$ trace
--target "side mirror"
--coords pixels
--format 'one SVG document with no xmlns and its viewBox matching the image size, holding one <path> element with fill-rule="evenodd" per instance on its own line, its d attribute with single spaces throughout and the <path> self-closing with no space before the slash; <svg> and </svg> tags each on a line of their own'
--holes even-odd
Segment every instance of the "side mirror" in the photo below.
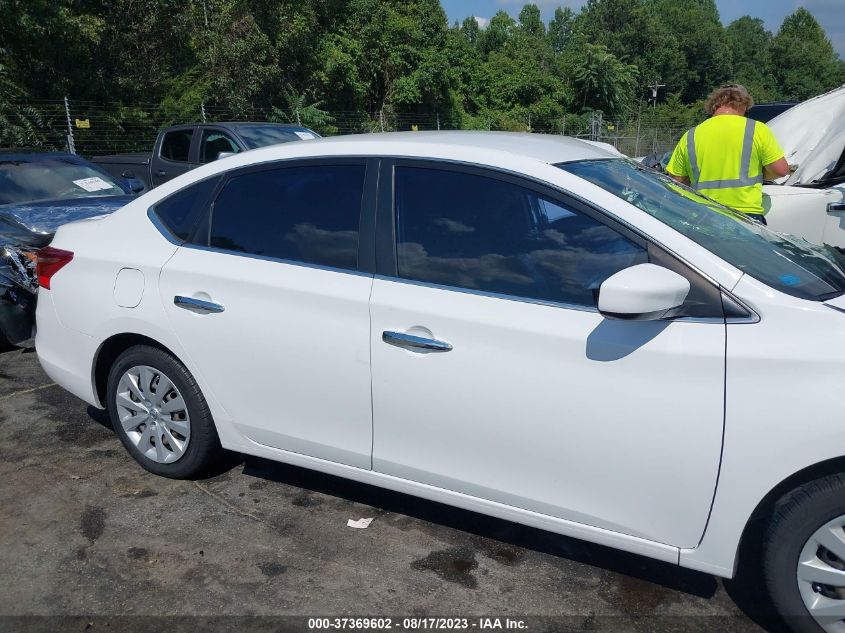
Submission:
<svg viewBox="0 0 845 633">
<path fill-rule="evenodd" d="M 228 152 L 224 151 L 222 152 L 218 152 L 218 153 L 215 160 L 219 160 L 227 157 L 236 155 L 236 152 Z"/>
<path fill-rule="evenodd" d="M 686 278 L 668 269 L 647 263 L 630 267 L 611 276 L 602 283 L 599 290 L 598 311 L 607 318 L 627 320 L 657 320 L 666 316 L 669 311 L 682 305 L 690 290 L 690 283 Z"/>
</svg>

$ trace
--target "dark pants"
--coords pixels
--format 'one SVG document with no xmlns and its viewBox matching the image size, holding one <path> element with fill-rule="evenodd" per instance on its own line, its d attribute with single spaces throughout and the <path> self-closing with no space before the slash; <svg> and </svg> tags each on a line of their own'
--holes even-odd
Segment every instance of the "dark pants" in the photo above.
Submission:
<svg viewBox="0 0 845 633">
<path fill-rule="evenodd" d="M 764 214 L 745 214 L 747 218 L 751 219 L 751 220 L 763 225 L 766 226 L 767 224 Z"/>
</svg>

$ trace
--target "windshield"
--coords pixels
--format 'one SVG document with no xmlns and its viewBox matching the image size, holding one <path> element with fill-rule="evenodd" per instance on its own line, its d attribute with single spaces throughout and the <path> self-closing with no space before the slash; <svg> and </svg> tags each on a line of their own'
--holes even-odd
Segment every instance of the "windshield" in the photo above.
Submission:
<svg viewBox="0 0 845 633">
<path fill-rule="evenodd" d="M 612 193 L 658 219 L 749 275 L 784 293 L 804 299 L 825 300 L 845 293 L 845 257 L 833 248 L 816 246 L 799 238 L 777 233 L 663 175 L 627 159 L 601 159 L 559 164 L 559 168 L 576 175 Z"/>
<path fill-rule="evenodd" d="M 106 196 L 124 195 L 128 192 L 108 175 L 90 166 L 62 158 L 30 160 L 0 159 L 0 205 L 14 203 L 25 203 L 50 200 L 84 198 Z"/>
<path fill-rule="evenodd" d="M 319 138 L 317 134 L 306 128 L 277 127 L 270 125 L 245 125 L 236 127 L 237 132 L 242 138 L 248 149 L 252 149 L 291 141 L 308 140 Z"/>
</svg>

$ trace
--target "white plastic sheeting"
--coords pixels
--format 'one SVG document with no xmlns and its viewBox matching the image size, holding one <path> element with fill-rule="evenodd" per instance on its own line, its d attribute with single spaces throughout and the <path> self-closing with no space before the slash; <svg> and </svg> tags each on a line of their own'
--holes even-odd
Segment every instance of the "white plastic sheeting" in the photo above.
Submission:
<svg viewBox="0 0 845 633">
<path fill-rule="evenodd" d="M 795 173 L 777 182 L 790 185 L 811 183 L 819 179 L 833 168 L 845 149 L 845 86 L 806 101 L 773 118 L 768 124 L 783 147 L 789 165 L 798 165 Z"/>
</svg>

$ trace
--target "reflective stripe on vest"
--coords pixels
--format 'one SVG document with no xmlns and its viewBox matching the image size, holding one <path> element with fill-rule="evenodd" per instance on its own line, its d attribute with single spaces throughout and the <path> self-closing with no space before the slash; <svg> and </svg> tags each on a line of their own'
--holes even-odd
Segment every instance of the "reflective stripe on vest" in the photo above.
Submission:
<svg viewBox="0 0 845 633">
<path fill-rule="evenodd" d="M 763 173 L 753 177 L 749 175 L 756 121 L 748 118 L 746 122 L 743 140 L 739 179 L 700 181 L 700 170 L 697 159 L 694 140 L 695 127 L 690 129 L 687 134 L 687 145 L 688 157 L 692 171 L 694 190 L 735 188 L 749 186 L 763 182 Z"/>
</svg>

